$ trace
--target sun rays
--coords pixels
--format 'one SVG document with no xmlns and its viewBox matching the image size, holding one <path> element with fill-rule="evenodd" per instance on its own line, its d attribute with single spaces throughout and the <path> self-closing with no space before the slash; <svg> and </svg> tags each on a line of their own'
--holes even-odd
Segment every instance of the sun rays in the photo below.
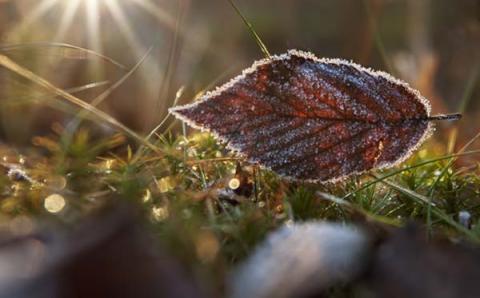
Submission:
<svg viewBox="0 0 480 298">
<path fill-rule="evenodd" d="M 89 47 L 94 51 L 102 53 L 103 49 L 101 42 L 100 19 L 98 1 L 96 0 L 85 0 L 85 7 L 87 31 L 89 37 L 88 39 Z M 79 1 L 75 0 L 73 1 Z"/>
<path fill-rule="evenodd" d="M 127 17 L 126 17 L 125 13 L 120 4 L 118 0 L 108 0 L 103 3 L 108 7 L 108 10 L 115 21 L 119 29 L 123 36 L 126 40 L 129 46 L 136 58 L 141 57 L 146 50 L 141 47 L 141 43 L 138 40 Z"/>
<path fill-rule="evenodd" d="M 57 28 L 50 40 L 54 42 L 64 42 L 72 30 L 72 25 L 78 26 L 77 22 L 83 26 L 86 37 L 86 42 L 89 48 L 99 53 L 103 53 L 101 24 L 108 18 L 112 20 L 119 32 L 125 40 L 135 57 L 141 57 L 145 52 L 147 46 L 142 45 L 137 38 L 137 34 L 132 26 L 129 22 L 126 11 L 133 6 L 137 7 L 155 18 L 159 24 L 173 30 L 175 26 L 175 19 L 167 13 L 155 3 L 150 0 L 46 0 L 42 0 L 37 2 L 26 16 L 16 30 L 28 30 L 31 26 L 35 26 L 39 20 L 51 16 L 52 12 L 58 13 L 58 17 L 49 17 L 49 22 L 55 22 L 51 24 Z"/>
<path fill-rule="evenodd" d="M 65 35 L 69 29 L 75 16 L 80 4 L 80 0 L 70 0 L 64 11 L 59 23 L 58 28 L 53 39 L 53 41 L 58 41 L 60 42 L 64 40 Z"/>
<path fill-rule="evenodd" d="M 176 2 L 149 0 L 19 0 L 18 5 L 21 17 L 5 34 L 4 47 L 10 46 L 17 51 L 32 46 L 41 46 L 42 59 L 36 60 L 35 64 L 27 65 L 34 70 L 46 70 L 42 73 L 51 76 L 59 86 L 69 86 L 88 77 L 88 81 L 109 81 L 113 82 L 125 74 L 106 62 L 105 57 L 115 57 L 115 59 L 123 59 L 126 65 L 144 61 L 135 73 L 139 82 L 130 79 L 131 88 L 136 88 L 136 95 L 142 99 L 142 105 L 151 106 L 159 99 L 160 90 L 159 85 L 166 81 L 163 69 L 168 63 L 169 55 L 164 53 L 169 50 L 168 42 L 177 34 L 184 34 L 179 29 L 176 10 L 180 11 L 183 7 Z M 102 110 L 113 108 L 113 102 L 127 100 L 119 96 L 102 104 Z M 153 111 L 146 114 L 144 125 L 149 125 L 157 116 Z M 84 102 L 90 102 L 94 94 L 85 94 Z M 76 50 L 77 46 L 83 50 Z"/>
</svg>

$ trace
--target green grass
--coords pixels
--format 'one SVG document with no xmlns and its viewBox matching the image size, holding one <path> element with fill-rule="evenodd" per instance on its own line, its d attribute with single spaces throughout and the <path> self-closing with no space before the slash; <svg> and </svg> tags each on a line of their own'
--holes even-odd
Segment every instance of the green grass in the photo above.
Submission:
<svg viewBox="0 0 480 298">
<path fill-rule="evenodd" d="M 207 231 L 218 247 L 218 253 L 207 259 L 213 264 L 232 265 L 249 253 L 268 231 L 286 223 L 310 220 L 367 221 L 382 225 L 401 226 L 412 219 L 429 225 L 433 233 L 444 234 L 477 242 L 480 237 L 480 232 L 475 224 L 479 217 L 480 178 L 478 164 L 467 168 L 458 167 L 450 160 L 480 153 L 476 151 L 468 151 L 460 155 L 433 155 L 427 145 L 400 168 L 387 170 L 375 174 L 351 178 L 341 183 L 321 185 L 286 182 L 273 173 L 254 167 L 230 154 L 208 134 L 194 133 L 186 137 L 182 135 L 176 137 L 168 133 L 151 141 L 161 153 L 153 152 L 145 148 L 137 154 L 125 144 L 125 138 L 118 134 L 100 141 L 93 141 L 87 130 L 81 129 L 74 136 L 71 142 L 62 142 L 61 134 L 33 139 L 37 147 L 22 155 L 6 146 L 2 148 L 3 166 L 8 169 L 20 168 L 25 175 L 1 176 L 2 197 L 0 211 L 5 221 L 21 215 L 57 220 L 68 224 L 113 200 L 127 200 L 139 207 L 159 238 L 192 266 L 204 263 L 195 248 L 199 240 L 195 238 Z M 68 202 L 65 210 L 57 214 L 49 214 L 44 208 L 42 200 L 51 193 L 61 193 Z M 252 188 L 250 197 L 239 196 L 229 189 L 228 183 L 235 175 L 238 160 L 246 186 Z M 459 211 L 469 211 L 475 227 L 470 231 L 456 222 Z"/>
</svg>

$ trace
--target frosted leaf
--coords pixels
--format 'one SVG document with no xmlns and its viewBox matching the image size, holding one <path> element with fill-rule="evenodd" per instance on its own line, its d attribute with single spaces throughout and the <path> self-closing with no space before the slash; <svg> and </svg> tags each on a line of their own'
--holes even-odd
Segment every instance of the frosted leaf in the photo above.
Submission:
<svg viewBox="0 0 480 298">
<path fill-rule="evenodd" d="M 206 94 L 197 103 L 171 108 L 170 112 L 193 127 L 210 132 L 248 160 L 261 165 L 291 179 L 306 181 L 334 181 L 373 169 L 393 166 L 404 160 L 431 134 L 432 128 L 429 102 L 416 91 L 387 73 L 371 70 L 350 62 L 338 59 L 320 59 L 309 53 L 292 50 L 287 53 L 259 61 L 226 84 Z"/>
</svg>

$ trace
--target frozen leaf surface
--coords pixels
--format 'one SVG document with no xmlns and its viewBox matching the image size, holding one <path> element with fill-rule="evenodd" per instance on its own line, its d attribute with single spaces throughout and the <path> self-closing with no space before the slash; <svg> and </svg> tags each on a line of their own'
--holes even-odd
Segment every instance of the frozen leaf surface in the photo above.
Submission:
<svg viewBox="0 0 480 298">
<path fill-rule="evenodd" d="M 229 148 L 238 152 L 250 161 L 261 165 L 291 179 L 306 181 L 333 181 L 373 169 L 392 166 L 406 159 L 430 134 L 432 128 L 429 103 L 417 91 L 386 73 L 371 70 L 350 62 L 338 59 L 320 59 L 309 53 L 292 50 L 287 53 L 259 61 L 226 84 L 206 94 L 197 102 L 188 105 L 171 108 L 170 112 L 193 127 L 210 132 L 227 144 Z"/>
</svg>

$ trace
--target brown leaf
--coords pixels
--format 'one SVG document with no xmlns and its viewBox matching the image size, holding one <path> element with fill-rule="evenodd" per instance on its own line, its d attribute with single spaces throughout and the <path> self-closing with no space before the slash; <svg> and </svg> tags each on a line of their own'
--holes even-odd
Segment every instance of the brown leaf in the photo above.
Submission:
<svg viewBox="0 0 480 298">
<path fill-rule="evenodd" d="M 240 153 L 250 161 L 261 165 L 291 179 L 316 182 L 333 181 L 376 168 L 390 167 L 404 160 L 430 135 L 432 128 L 429 102 L 404 82 L 398 80 L 383 72 L 374 71 L 341 59 L 320 59 L 309 53 L 292 50 L 287 53 L 259 61 L 231 81 L 202 97 L 200 101 L 191 104 L 170 109 L 171 113 L 193 127 L 210 132 L 222 141 L 226 142 L 229 148 Z"/>
</svg>

